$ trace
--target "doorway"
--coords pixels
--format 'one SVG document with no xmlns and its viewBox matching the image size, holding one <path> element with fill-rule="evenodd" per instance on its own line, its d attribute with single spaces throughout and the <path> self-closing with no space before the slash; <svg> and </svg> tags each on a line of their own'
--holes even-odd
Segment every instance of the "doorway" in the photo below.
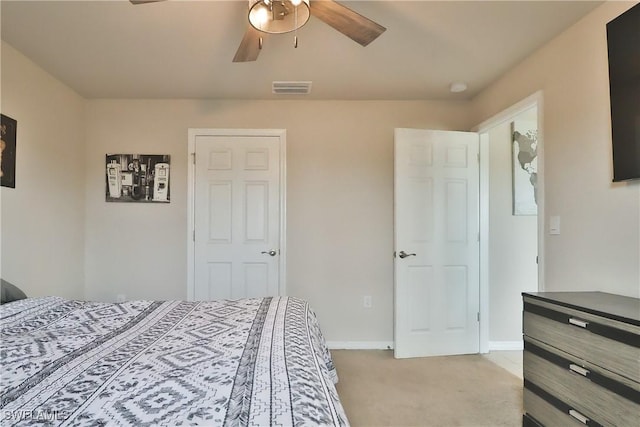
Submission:
<svg viewBox="0 0 640 427">
<path fill-rule="evenodd" d="M 259 130 L 189 129 L 189 136 L 188 198 L 189 214 L 188 243 L 188 288 L 187 296 L 189 300 L 234 299 L 281 295 L 285 293 L 286 226 L 285 215 L 286 185 L 285 165 L 286 143 L 284 130 Z"/>
<path fill-rule="evenodd" d="M 481 199 L 480 210 L 481 257 L 480 261 L 481 325 L 480 353 L 486 353 L 492 350 L 522 350 L 521 323 L 522 302 L 521 293 L 544 290 L 544 248 L 542 244 L 544 235 L 544 201 L 542 93 L 538 92 L 491 118 L 475 128 L 480 134 L 480 189 Z M 537 215 L 514 211 L 513 174 L 523 170 L 514 148 L 513 127 L 523 123 L 536 130 L 535 199 L 537 206 Z"/>
</svg>

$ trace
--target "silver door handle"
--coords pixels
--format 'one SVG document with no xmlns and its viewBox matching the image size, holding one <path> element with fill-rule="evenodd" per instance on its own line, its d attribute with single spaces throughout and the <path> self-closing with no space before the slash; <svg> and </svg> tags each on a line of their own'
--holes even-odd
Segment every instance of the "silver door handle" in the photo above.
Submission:
<svg viewBox="0 0 640 427">
<path fill-rule="evenodd" d="M 267 254 L 271 256 L 272 256 L 272 257 L 277 255 L 277 251 L 275 250 L 271 250 L 269 251 L 264 251 L 260 252 L 263 254 Z"/>
<path fill-rule="evenodd" d="M 400 251 L 399 253 L 399 257 L 402 259 L 412 256 L 416 256 L 416 254 L 414 253 L 408 254 L 404 251 Z"/>
</svg>

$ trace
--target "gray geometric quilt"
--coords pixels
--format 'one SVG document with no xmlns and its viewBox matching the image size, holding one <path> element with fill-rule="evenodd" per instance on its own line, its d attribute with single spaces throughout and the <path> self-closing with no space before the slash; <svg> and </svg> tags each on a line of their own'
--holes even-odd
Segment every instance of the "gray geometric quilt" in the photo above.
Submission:
<svg viewBox="0 0 640 427">
<path fill-rule="evenodd" d="M 76 426 L 169 426 L 192 425 L 221 426 L 349 426 L 336 391 L 337 374 L 314 313 L 305 301 L 289 297 L 194 302 L 180 301 L 133 301 L 118 304 L 69 300 L 58 297 L 43 297 L 11 302 L 0 307 L 0 422 L 1 426 L 53 425 Z"/>
</svg>

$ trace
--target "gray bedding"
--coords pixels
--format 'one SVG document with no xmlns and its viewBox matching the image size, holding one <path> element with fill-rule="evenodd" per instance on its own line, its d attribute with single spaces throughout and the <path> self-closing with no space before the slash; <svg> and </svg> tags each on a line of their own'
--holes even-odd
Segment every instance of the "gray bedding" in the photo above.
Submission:
<svg viewBox="0 0 640 427">
<path fill-rule="evenodd" d="M 231 301 L 188 302 L 184 301 L 135 301 L 117 304 L 68 300 L 57 297 L 23 299 L 0 306 L 0 418 L 2 426 L 45 425 L 91 426 L 108 425 L 154 426 L 201 425 L 221 426 L 316 425 L 349 425 L 334 386 L 337 375 L 314 314 L 306 302 L 295 298 L 280 297 Z"/>
<path fill-rule="evenodd" d="M 27 298 L 24 292 L 16 286 L 8 282 L 3 279 L 0 279 L 0 304 L 3 304 L 14 301 Z"/>
</svg>

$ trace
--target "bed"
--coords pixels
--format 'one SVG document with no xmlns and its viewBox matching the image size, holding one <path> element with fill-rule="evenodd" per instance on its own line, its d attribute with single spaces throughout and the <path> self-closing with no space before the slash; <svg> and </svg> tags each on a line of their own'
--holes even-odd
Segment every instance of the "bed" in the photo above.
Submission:
<svg viewBox="0 0 640 427">
<path fill-rule="evenodd" d="M 133 301 L 122 303 L 107 303 L 70 300 L 58 297 L 25 298 L 0 306 L 0 424 L 10 426 L 33 425 L 34 421 L 48 425 L 83 426 L 87 425 L 162 426 L 194 425 L 229 426 L 313 426 L 318 425 L 347 426 L 348 422 L 336 390 L 337 374 L 314 313 L 307 302 L 296 298 L 284 297 L 197 302 L 179 301 Z"/>
</svg>

